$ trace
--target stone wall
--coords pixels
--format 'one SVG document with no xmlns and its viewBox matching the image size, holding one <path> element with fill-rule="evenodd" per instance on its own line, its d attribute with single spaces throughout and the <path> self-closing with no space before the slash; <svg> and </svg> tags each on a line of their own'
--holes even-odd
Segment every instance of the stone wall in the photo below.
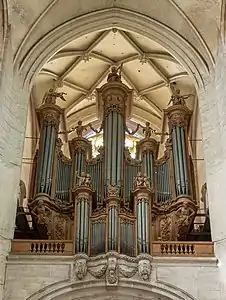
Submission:
<svg viewBox="0 0 226 300">
<path fill-rule="evenodd" d="M 7 263 L 5 299 L 10 300 L 23 300 L 27 299 L 31 300 L 46 299 L 68 299 L 100 297 L 102 293 L 106 293 L 105 299 L 112 295 L 117 298 L 117 294 L 121 294 L 120 299 L 129 294 L 139 299 L 183 299 L 214 300 L 223 299 L 220 295 L 220 289 L 218 277 L 218 271 L 215 258 L 159 258 L 150 259 L 144 256 L 133 259 L 118 255 L 107 254 L 96 258 L 89 258 L 84 255 L 76 257 L 24 255 L 22 256 L 10 255 Z M 113 265 L 117 260 L 118 273 L 116 282 L 110 281 L 108 270 L 110 264 Z M 112 257 L 116 257 L 114 261 L 109 262 Z M 144 259 L 147 263 L 145 266 Z"/>
</svg>

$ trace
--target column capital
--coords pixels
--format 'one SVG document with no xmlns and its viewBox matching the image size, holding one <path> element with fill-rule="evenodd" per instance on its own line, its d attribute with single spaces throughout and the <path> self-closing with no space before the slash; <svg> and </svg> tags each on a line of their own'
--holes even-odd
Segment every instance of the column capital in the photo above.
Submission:
<svg viewBox="0 0 226 300">
<path fill-rule="evenodd" d="M 60 117 L 64 110 L 58 106 L 54 104 L 43 104 L 37 109 L 36 110 L 38 116 L 39 122 L 45 124 L 46 126 L 50 125 L 55 126 L 58 128 L 60 121 Z"/>
<path fill-rule="evenodd" d="M 188 126 L 192 112 L 186 105 L 173 105 L 164 110 L 164 113 L 167 115 L 170 129 L 171 128 L 174 127 L 184 127 Z"/>
</svg>

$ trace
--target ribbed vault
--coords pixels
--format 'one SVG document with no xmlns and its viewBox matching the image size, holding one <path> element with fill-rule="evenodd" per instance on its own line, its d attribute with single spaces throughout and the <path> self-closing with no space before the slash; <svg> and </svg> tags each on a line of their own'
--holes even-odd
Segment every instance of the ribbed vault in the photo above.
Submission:
<svg viewBox="0 0 226 300">
<path fill-rule="evenodd" d="M 134 102 L 131 121 L 131 126 L 133 126 L 133 122 L 144 124 L 147 120 L 151 122 L 151 126 L 157 131 L 161 131 L 163 114 L 163 109 L 167 107 L 171 93 L 170 83 L 176 82 L 177 86 L 181 89 L 181 94 L 192 94 L 188 101 L 188 105 L 191 109 L 194 105 L 195 93 L 195 89 L 191 79 L 186 71 L 180 64 L 164 47 L 152 40 L 137 33 L 116 28 L 112 28 L 93 32 L 76 39 L 68 44 L 53 56 L 49 60 L 43 67 L 36 78 L 32 91 L 32 98 L 35 104 L 35 107 L 39 106 L 45 93 L 51 85 L 53 79 L 61 78 L 64 85 L 62 89 L 66 94 L 66 102 L 60 101 L 59 105 L 65 109 L 65 127 L 68 129 L 72 128 L 77 122 L 79 118 L 85 123 L 93 122 L 96 127 L 100 126 L 96 113 L 96 98 L 95 89 L 104 84 L 112 66 L 122 66 L 122 78 L 124 83 L 134 90 Z"/>
</svg>

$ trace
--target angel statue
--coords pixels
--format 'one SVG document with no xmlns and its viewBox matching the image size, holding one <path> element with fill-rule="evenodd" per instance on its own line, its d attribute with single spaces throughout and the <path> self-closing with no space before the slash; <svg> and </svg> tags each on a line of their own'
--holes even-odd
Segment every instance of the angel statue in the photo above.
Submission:
<svg viewBox="0 0 226 300">
<path fill-rule="evenodd" d="M 62 87 L 63 85 L 62 81 L 59 78 L 58 80 L 54 80 L 54 82 L 53 87 L 48 90 L 48 92 L 46 92 L 43 98 L 42 104 L 56 104 L 56 99 L 59 98 L 64 101 L 66 101 L 66 98 L 65 100 L 64 95 L 68 95 L 64 92 L 57 92 L 58 88 Z"/>
<path fill-rule="evenodd" d="M 156 132 L 150 127 L 150 122 L 146 122 L 145 127 L 141 126 L 143 128 L 143 132 L 145 135 L 145 139 L 149 139 L 151 137 L 152 133 Z"/>
<path fill-rule="evenodd" d="M 87 130 L 87 126 L 83 126 L 82 123 L 82 122 L 83 121 L 79 120 L 76 127 L 73 127 L 69 132 L 69 133 L 74 131 L 76 130 L 77 137 L 82 137 L 83 133 L 83 131 Z"/>
<path fill-rule="evenodd" d="M 107 78 L 107 82 L 114 82 L 116 81 L 121 82 L 121 76 L 122 68 L 123 64 L 121 64 L 118 68 L 114 66 L 111 69 L 111 74 L 110 72 Z"/>
<path fill-rule="evenodd" d="M 191 95 L 192 94 L 185 95 L 181 95 L 180 93 L 180 89 L 176 87 L 176 83 L 175 82 L 171 84 L 170 82 L 169 86 L 172 94 L 169 102 L 168 105 L 169 106 L 172 101 L 173 106 L 174 105 L 184 105 L 185 107 L 186 103 L 185 100 L 189 98 Z"/>
</svg>

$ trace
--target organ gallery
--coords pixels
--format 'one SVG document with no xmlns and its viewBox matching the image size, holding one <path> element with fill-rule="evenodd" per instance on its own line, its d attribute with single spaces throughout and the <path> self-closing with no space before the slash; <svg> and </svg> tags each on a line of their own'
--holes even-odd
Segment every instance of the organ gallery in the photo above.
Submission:
<svg viewBox="0 0 226 300">
<path fill-rule="evenodd" d="M 121 82 L 120 70 L 113 68 L 105 84 L 96 90 L 97 100 L 97 114 L 101 124 L 100 128 L 96 129 L 90 124 L 83 124 L 79 119 L 76 126 L 70 130 L 76 133 L 76 137 L 69 141 L 70 157 L 66 156 L 62 149 L 63 144 L 62 139 L 64 132 L 60 131 L 60 121 L 64 110 L 56 104 L 57 99 L 66 100 L 66 95 L 58 90 L 57 82 L 45 95 L 42 103 L 36 111 L 40 129 L 39 146 L 33 164 L 30 192 L 28 202 L 29 214 L 36 239 L 63 240 L 73 241 L 74 253 L 85 253 L 91 256 L 112 251 L 131 256 L 136 256 L 143 253 L 152 254 L 152 241 L 184 241 L 189 239 L 189 234 L 193 228 L 198 208 L 193 165 L 189 150 L 189 129 L 192 112 L 186 105 L 186 96 L 181 95 L 179 89 L 172 84 L 172 94 L 167 107 L 164 111 L 164 125 L 168 129 L 160 133 L 152 129 L 147 121 L 145 126 L 138 124 L 132 131 L 126 123 L 130 120 L 133 101 L 133 91 Z M 86 136 L 87 130 L 103 135 L 103 145 L 98 148 L 98 155 L 93 156 L 92 143 Z M 138 131 L 142 132 L 142 136 L 136 144 L 136 156 L 132 158 L 130 151 L 125 144 L 126 136 L 134 136 Z M 24 230 L 27 217 L 23 218 L 17 215 L 17 230 L 22 238 L 31 238 L 28 229 Z M 161 146 L 163 150 L 163 155 L 159 155 Z"/>
</svg>

